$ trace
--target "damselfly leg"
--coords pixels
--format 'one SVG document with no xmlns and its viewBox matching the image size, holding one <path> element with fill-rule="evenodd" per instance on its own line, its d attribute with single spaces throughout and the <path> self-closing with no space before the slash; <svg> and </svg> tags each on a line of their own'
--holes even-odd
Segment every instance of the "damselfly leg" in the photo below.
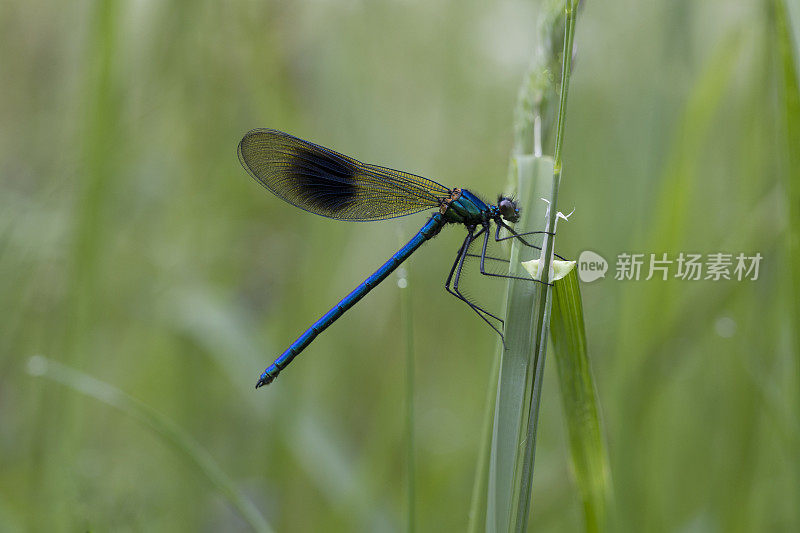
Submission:
<svg viewBox="0 0 800 533">
<path fill-rule="evenodd" d="M 501 263 L 508 264 L 509 260 L 496 257 L 487 254 L 490 234 L 489 226 L 484 226 L 476 232 L 474 227 L 467 227 L 468 233 L 458 251 L 445 283 L 445 287 L 448 292 L 465 303 L 485 322 L 495 331 L 499 334 L 505 346 L 504 336 L 500 328 L 504 325 L 503 319 L 485 309 L 464 295 L 459 287 L 466 258 L 480 258 L 480 273 L 486 276 L 527 281 L 538 283 L 545 283 L 533 278 L 494 273 L 486 271 L 486 260 Z M 500 237 L 500 225 L 498 225 L 494 240 L 500 242 L 509 239 L 516 239 L 523 245 L 539 250 L 542 248 L 526 241 L 523 237 L 529 235 L 550 233 L 543 231 L 537 231 L 517 233 L 511 228 L 504 226 L 513 234 L 506 237 Z M 470 253 L 471 246 L 482 236 L 483 240 L 480 254 Z M 489 319 L 497 320 L 496 324 Z"/>
<path fill-rule="evenodd" d="M 484 309 L 469 299 L 460 291 L 459 287 L 465 259 L 469 256 L 474 256 L 474 254 L 469 254 L 470 247 L 475 241 L 479 237 L 486 232 L 486 228 L 482 228 L 478 233 L 474 233 L 474 228 L 469 228 L 468 233 L 462 245 L 459 249 L 455 260 L 451 268 L 444 286 L 448 292 L 465 303 L 484 321 L 503 338 L 502 332 L 489 318 L 495 319 L 502 326 L 504 320 Z"/>
<path fill-rule="evenodd" d="M 515 239 L 523 245 L 536 249 L 541 251 L 541 247 L 529 243 L 521 237 L 536 234 L 547 234 L 554 237 L 556 234 L 545 231 L 536 231 L 517 233 L 510 227 L 504 224 L 496 224 L 495 241 L 499 242 L 511 239 Z M 500 231 L 502 227 L 509 231 L 511 235 L 503 237 L 500 237 Z M 561 260 L 568 260 L 558 254 L 554 254 L 554 256 Z"/>
</svg>

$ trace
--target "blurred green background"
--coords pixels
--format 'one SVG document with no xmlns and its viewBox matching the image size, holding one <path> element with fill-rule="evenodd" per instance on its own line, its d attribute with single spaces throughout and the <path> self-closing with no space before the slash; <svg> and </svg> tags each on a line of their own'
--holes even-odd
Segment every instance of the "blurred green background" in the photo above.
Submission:
<svg viewBox="0 0 800 533">
<path fill-rule="evenodd" d="M 174 421 L 200 444 L 277 531 L 393 531 L 405 528 L 404 347 L 398 289 L 394 275 L 317 340 L 274 385 L 254 392 L 257 375 L 306 327 L 378 266 L 422 225 L 425 215 L 374 224 L 340 223 L 309 215 L 275 198 L 251 180 L 237 162 L 236 144 L 254 126 L 281 129 L 369 162 L 406 170 L 494 197 L 505 185 L 516 93 L 535 43 L 537 1 L 459 2 L 324 0 L 288 2 L 31 2 L 0 3 L 0 299 L 5 306 L 0 331 L 0 530 L 247 531 L 247 523 L 186 456 L 135 418 L 26 370 L 33 355 L 43 355 L 119 388 Z M 578 19 L 576 64 L 570 92 L 560 209 L 576 214 L 559 228 L 558 251 L 572 258 L 589 248 L 613 263 L 607 278 L 583 287 L 588 339 L 610 451 L 618 531 L 796 531 L 800 526 L 800 412 L 796 281 L 800 262 L 787 245 L 797 216 L 797 173 L 788 157 L 776 1 L 586 1 Z M 466 523 L 496 336 L 442 287 L 462 234 L 449 228 L 408 262 L 416 361 L 416 449 L 418 524 L 421 531 L 461 531 Z M 573 531 L 582 528 L 581 506 L 570 475 L 553 364 L 544 387 L 531 521 L 537 531 Z M 613 262 L 620 253 L 760 253 L 764 256 L 758 281 L 614 281 Z M 482 295 L 505 288 L 480 279 Z M 796 2 L 788 3 L 794 26 L 800 27 Z"/>
</svg>

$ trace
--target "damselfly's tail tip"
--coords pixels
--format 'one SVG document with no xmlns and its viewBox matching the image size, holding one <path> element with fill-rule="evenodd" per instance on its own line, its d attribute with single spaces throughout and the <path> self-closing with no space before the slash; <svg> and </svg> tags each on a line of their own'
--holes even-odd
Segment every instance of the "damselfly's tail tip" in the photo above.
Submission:
<svg viewBox="0 0 800 533">
<path fill-rule="evenodd" d="M 269 375 L 265 373 L 261 376 L 255 386 L 256 390 L 257 389 L 263 386 L 268 385 L 275 379 L 275 376 Z"/>
</svg>

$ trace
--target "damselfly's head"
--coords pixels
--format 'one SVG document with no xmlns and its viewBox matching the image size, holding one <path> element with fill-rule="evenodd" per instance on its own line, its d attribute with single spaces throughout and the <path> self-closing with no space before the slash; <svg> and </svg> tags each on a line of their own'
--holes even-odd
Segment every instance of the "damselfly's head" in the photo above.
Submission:
<svg viewBox="0 0 800 533">
<path fill-rule="evenodd" d="M 509 197 L 499 196 L 498 201 L 497 208 L 502 218 L 509 222 L 514 223 L 518 221 L 520 217 L 520 212 L 516 201 Z"/>
</svg>

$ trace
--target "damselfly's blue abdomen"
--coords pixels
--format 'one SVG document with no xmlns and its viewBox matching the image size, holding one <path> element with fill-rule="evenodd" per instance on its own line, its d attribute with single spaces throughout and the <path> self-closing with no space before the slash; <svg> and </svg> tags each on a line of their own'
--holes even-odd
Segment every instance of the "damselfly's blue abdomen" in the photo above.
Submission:
<svg viewBox="0 0 800 533">
<path fill-rule="evenodd" d="M 325 329 L 389 275 L 420 246 L 426 241 L 436 235 L 444 224 L 443 216 L 437 212 L 410 241 L 396 253 L 381 267 L 317 321 L 286 350 L 261 376 L 255 388 L 268 384 L 275 379 L 280 371 L 292 361 L 294 357 L 298 354 L 314 340 L 319 333 Z"/>
</svg>

